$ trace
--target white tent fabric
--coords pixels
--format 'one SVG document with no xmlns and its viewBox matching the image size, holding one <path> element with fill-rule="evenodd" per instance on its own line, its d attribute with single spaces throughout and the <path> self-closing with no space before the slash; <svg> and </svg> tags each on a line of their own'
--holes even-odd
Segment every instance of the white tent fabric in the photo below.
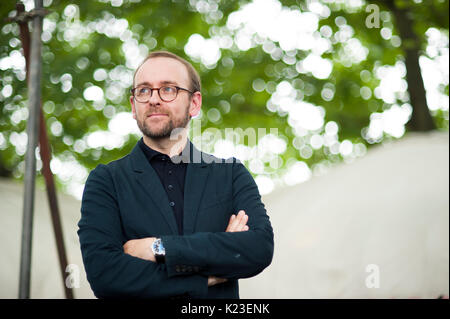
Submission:
<svg viewBox="0 0 450 319">
<path fill-rule="evenodd" d="M 43 187 L 36 187 L 34 222 L 33 227 L 31 285 L 30 298 L 64 298 L 64 290 L 63 281 L 60 270 L 55 239 L 46 192 Z M 1 202 L 0 211 L 0 242 L 2 253 L 2 259 L 0 267 L 0 298 L 18 298 L 22 225 L 23 194 L 24 190 L 23 184 L 15 181 L 0 179 L 0 198 Z M 77 232 L 77 223 L 80 217 L 80 201 L 69 195 L 58 193 L 58 199 L 68 262 L 75 265 L 71 267 L 65 275 L 66 280 L 69 277 L 79 280 L 79 288 L 73 288 L 75 298 L 95 298 L 87 281 L 82 261 Z M 80 271 L 77 277 L 76 267 Z"/>
<path fill-rule="evenodd" d="M 350 164 L 341 164 L 331 169 L 327 174 L 298 185 L 277 190 L 263 198 L 274 228 L 275 238 L 275 251 L 273 263 L 261 275 L 240 281 L 241 298 L 435 298 L 449 295 L 449 133 L 434 133 L 412 134 L 400 140 L 371 149 L 367 155 Z M 2 261 L 0 267 L 0 298 L 17 298 L 19 277 L 23 184 L 0 178 L 0 240 L 2 251 Z M 31 298 L 64 298 L 63 284 L 59 270 L 56 248 L 45 191 L 38 186 L 36 196 L 33 241 Z M 80 275 L 79 288 L 74 289 L 75 298 L 94 298 L 86 279 L 80 252 L 76 225 L 80 216 L 80 202 L 69 195 L 58 194 L 69 263 L 76 265 Z M 77 278 L 72 268 L 71 277 Z"/>
<path fill-rule="evenodd" d="M 257 277 L 240 281 L 241 298 L 436 298 L 449 295 L 449 133 L 434 133 L 412 134 L 403 139 L 371 149 L 366 156 L 350 164 L 342 164 L 332 169 L 325 175 L 296 186 L 278 190 L 263 198 L 271 218 L 275 236 L 275 250 L 273 264 Z M 373 287 L 374 279 L 378 272 L 379 287 Z"/>
</svg>

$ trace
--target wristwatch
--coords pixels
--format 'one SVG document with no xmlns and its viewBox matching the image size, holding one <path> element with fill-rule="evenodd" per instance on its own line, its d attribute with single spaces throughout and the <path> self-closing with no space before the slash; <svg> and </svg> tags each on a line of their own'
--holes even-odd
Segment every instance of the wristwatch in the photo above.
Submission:
<svg viewBox="0 0 450 319">
<path fill-rule="evenodd" d="M 157 238 L 153 243 L 151 248 L 156 260 L 156 262 L 160 264 L 165 262 L 165 249 L 162 242 L 160 238 Z"/>
</svg>

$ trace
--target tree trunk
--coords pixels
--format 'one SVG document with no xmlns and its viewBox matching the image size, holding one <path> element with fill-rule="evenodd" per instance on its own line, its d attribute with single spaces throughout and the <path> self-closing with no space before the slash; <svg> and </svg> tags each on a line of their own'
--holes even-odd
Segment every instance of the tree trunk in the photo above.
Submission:
<svg viewBox="0 0 450 319">
<path fill-rule="evenodd" d="M 413 22 L 409 15 L 411 13 L 406 9 L 401 9 L 396 6 L 395 1 L 392 0 L 385 3 L 391 10 L 395 17 L 396 22 L 396 26 L 402 41 L 402 48 L 405 54 L 405 64 L 407 72 L 406 77 L 408 88 L 408 92 L 410 96 L 410 100 L 413 110 L 411 120 L 406 124 L 409 131 L 428 131 L 436 129 L 426 101 L 426 93 L 420 68 L 419 61 L 419 53 L 421 49 L 421 42 L 419 38 L 415 33 L 413 29 Z"/>
</svg>

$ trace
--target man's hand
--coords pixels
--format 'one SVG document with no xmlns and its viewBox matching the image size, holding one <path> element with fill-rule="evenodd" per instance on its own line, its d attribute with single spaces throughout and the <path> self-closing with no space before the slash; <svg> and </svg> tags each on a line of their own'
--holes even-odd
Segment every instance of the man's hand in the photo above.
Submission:
<svg viewBox="0 0 450 319">
<path fill-rule="evenodd" d="M 237 216 L 233 214 L 230 218 L 229 223 L 227 227 L 226 232 L 235 232 L 248 231 L 249 227 L 246 225 L 248 221 L 248 215 L 246 215 L 244 210 L 240 210 Z"/>
<path fill-rule="evenodd" d="M 208 287 L 214 286 L 214 285 L 226 282 L 227 280 L 227 279 L 215 277 L 216 276 L 209 276 L 208 279 Z"/>
<path fill-rule="evenodd" d="M 236 215 L 233 214 L 230 218 L 229 223 L 226 229 L 226 232 L 235 232 L 248 231 L 250 227 L 245 224 L 248 222 L 248 215 L 246 215 L 244 210 L 242 210 Z M 217 284 L 223 283 L 227 281 L 227 279 L 223 278 L 219 278 L 214 276 L 210 276 L 209 278 L 208 276 L 208 286 L 213 286 Z"/>
<path fill-rule="evenodd" d="M 127 241 L 123 246 L 125 253 L 142 259 L 151 261 L 156 263 L 155 257 L 151 248 L 152 244 L 157 239 L 154 237 L 147 237 L 149 238 L 136 239 Z"/>
</svg>

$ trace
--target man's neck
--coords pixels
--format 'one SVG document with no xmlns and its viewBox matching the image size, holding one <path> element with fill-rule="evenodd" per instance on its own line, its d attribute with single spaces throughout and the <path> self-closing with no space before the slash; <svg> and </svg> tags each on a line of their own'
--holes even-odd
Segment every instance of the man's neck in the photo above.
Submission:
<svg viewBox="0 0 450 319">
<path fill-rule="evenodd" d="M 167 155 L 171 157 L 178 155 L 182 152 L 187 142 L 187 130 L 183 130 L 180 134 L 177 134 L 176 139 L 171 139 L 170 137 L 158 139 L 153 139 L 144 135 L 143 138 L 144 143 L 149 147 L 159 152 Z"/>
</svg>

